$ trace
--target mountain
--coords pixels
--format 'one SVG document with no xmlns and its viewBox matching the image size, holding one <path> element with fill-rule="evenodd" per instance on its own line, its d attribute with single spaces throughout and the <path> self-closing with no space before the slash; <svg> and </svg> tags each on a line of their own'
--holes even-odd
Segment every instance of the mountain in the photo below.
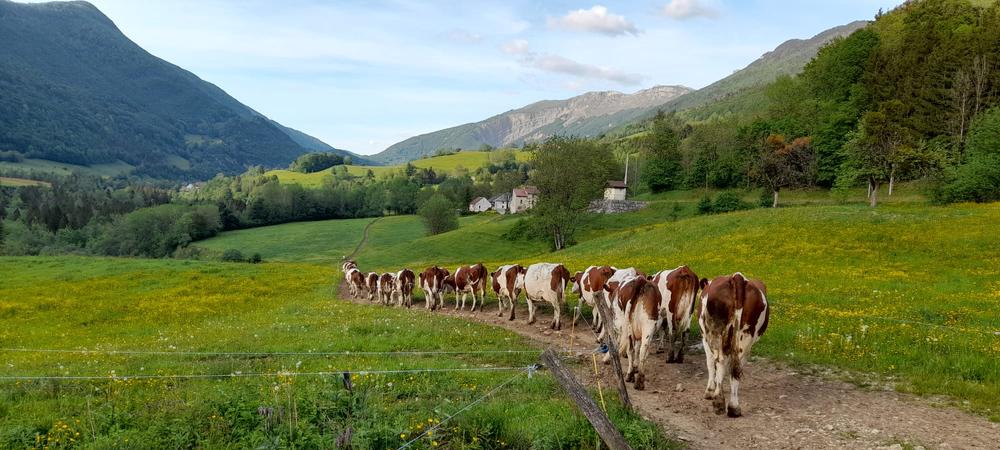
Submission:
<svg viewBox="0 0 1000 450">
<path fill-rule="evenodd" d="M 836 38 L 845 37 L 866 26 L 870 22 L 864 21 L 857 21 L 826 30 L 808 39 L 794 39 L 786 41 L 771 51 L 765 54 L 744 68 L 708 86 L 680 97 L 664 105 L 664 109 L 678 111 L 696 108 L 741 92 L 768 84 L 783 75 L 795 75 L 802 71 L 806 64 L 815 57 L 820 48 Z"/>
<path fill-rule="evenodd" d="M 277 122 L 271 120 L 271 123 L 280 129 L 299 145 L 309 152 L 321 152 L 334 153 L 343 156 L 350 156 L 352 159 L 352 164 L 359 165 L 371 165 L 376 163 L 368 158 L 370 157 L 357 154 L 346 150 L 335 148 L 316 138 L 298 130 L 284 126 Z"/>
<path fill-rule="evenodd" d="M 742 69 L 704 88 L 695 91 L 681 86 L 659 86 L 629 95 L 616 92 L 591 92 L 562 101 L 543 101 L 501 114 L 479 122 L 466 124 L 410 138 L 391 146 L 372 158 L 387 164 L 396 164 L 431 154 L 441 148 L 475 149 L 484 144 L 495 146 L 515 145 L 525 142 L 537 141 L 553 135 L 596 136 L 652 117 L 657 110 L 672 111 L 690 110 L 724 100 L 729 97 L 764 86 L 782 75 L 798 74 L 823 45 L 836 38 L 846 36 L 867 25 L 867 21 L 857 21 L 823 31 L 810 39 L 793 39 L 785 42 Z"/>
<path fill-rule="evenodd" d="M 135 167 L 134 174 L 158 178 L 191 179 L 209 177 L 219 172 L 236 173 L 251 165 L 285 166 L 297 156 L 314 148 L 330 148 L 316 139 L 273 122 L 197 76 L 152 55 L 127 38 L 111 20 L 87 2 L 61 2 L 26 4 L 0 0 L 0 127 L 0 151 L 15 150 L 27 157 L 84 165 L 123 161 Z"/>
<path fill-rule="evenodd" d="M 391 146 L 371 158 L 386 164 L 397 164 L 429 155 L 442 148 L 476 149 L 485 144 L 497 147 L 516 145 L 526 142 L 542 140 L 553 135 L 595 136 L 620 125 L 637 119 L 674 99 L 692 90 L 682 86 L 658 86 L 631 94 L 612 91 L 590 92 L 564 100 L 546 100 L 500 114 L 479 122 L 462 125 L 410 138 Z"/>
</svg>

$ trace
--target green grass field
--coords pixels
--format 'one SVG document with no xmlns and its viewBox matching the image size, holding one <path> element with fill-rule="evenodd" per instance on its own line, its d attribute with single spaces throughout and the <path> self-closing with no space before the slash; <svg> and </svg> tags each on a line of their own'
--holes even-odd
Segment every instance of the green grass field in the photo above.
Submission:
<svg viewBox="0 0 1000 450">
<path fill-rule="evenodd" d="M 327 263 L 339 260 L 353 251 L 361 239 L 364 227 L 374 219 L 369 218 L 359 219 L 337 220 L 292 223 L 273 226 L 227 232 L 206 240 L 200 241 L 196 245 L 219 254 L 228 249 L 236 249 L 248 256 L 258 252 L 265 261 L 310 262 L 318 262 Z"/>
<path fill-rule="evenodd" d="M 118 175 L 129 173 L 135 168 L 127 163 L 121 162 L 83 166 L 38 159 L 27 159 L 17 163 L 0 161 L 0 169 L 13 169 L 46 173 L 52 173 L 58 175 L 68 175 L 74 172 L 79 172 L 87 175 L 112 177 Z"/>
<path fill-rule="evenodd" d="M 1000 420 L 1000 268 L 1000 249 L 995 230 L 1000 218 L 1000 204 L 936 207 L 919 200 L 919 193 L 902 188 L 890 202 L 873 210 L 861 204 L 863 199 L 844 206 L 818 192 L 790 193 L 785 197 L 822 206 L 760 209 L 728 214 L 693 217 L 692 195 L 658 199 L 642 212 L 594 218 L 580 233 L 579 244 L 559 253 L 548 253 L 546 243 L 505 240 L 502 236 L 518 219 L 486 215 L 464 217 L 461 229 L 427 238 L 415 217 L 390 217 L 373 226 L 370 241 L 357 257 L 363 270 L 388 270 L 484 261 L 490 268 L 502 263 L 561 262 L 576 271 L 592 264 L 633 265 L 649 272 L 688 264 L 703 278 L 739 271 L 766 281 L 774 314 L 770 330 L 756 348 L 755 353 L 798 364 L 814 364 L 849 370 L 858 383 L 893 379 L 900 390 L 929 395 L 946 395 L 995 420 Z"/>
<path fill-rule="evenodd" d="M 62 257 L 0 258 L 0 298 L 2 377 L 15 375 L 94 376 L 93 380 L 0 380 L 0 448 L 330 448 L 346 427 L 352 427 L 354 448 L 396 448 L 497 386 L 513 379 L 510 385 L 418 442 L 417 448 L 593 448 L 596 434 L 548 376 L 525 377 L 523 370 L 511 370 L 385 374 L 364 372 L 417 369 L 523 368 L 537 361 L 537 351 L 514 333 L 426 312 L 370 307 L 335 300 L 332 287 L 333 270 L 326 265 L 287 263 L 242 264 L 189 261 Z M 611 415 L 637 448 L 671 447 L 653 424 L 624 413 L 612 402 Z M 321 352 L 359 352 L 525 350 L 529 353 L 420 355 L 320 354 Z M 24 347 L 36 349 L 69 349 L 98 351 L 91 353 L 42 353 L 9 351 Z M 154 378 L 172 375 L 217 375 L 233 377 L 196 379 Z M 353 393 L 345 390 L 339 372 L 352 371 Z M 300 352 L 296 354 L 227 355 L 214 352 Z M 107 354 L 111 350 L 154 351 L 162 354 Z M 334 373 L 328 376 L 304 375 L 321 372 Z"/>
<path fill-rule="evenodd" d="M 491 152 L 465 151 L 453 154 L 420 159 L 411 161 L 412 165 L 418 168 L 431 168 L 438 172 L 453 173 L 460 168 L 472 171 L 489 163 Z M 276 175 L 282 183 L 296 183 L 306 187 L 317 187 L 321 186 L 325 177 L 329 175 L 329 171 L 322 171 L 308 174 L 284 170 L 272 170 L 267 172 L 268 175 Z M 368 170 L 372 171 L 377 178 L 401 170 L 405 165 L 385 166 L 367 166 L 351 165 L 347 167 L 349 174 L 356 176 L 364 176 Z M 530 156 L 530 152 L 514 151 L 515 158 L 519 161 L 527 161 Z"/>
<path fill-rule="evenodd" d="M 50 186 L 50 183 L 42 181 L 21 178 L 7 177 L 0 177 L 0 186 L 9 186 L 13 187 L 30 186 Z"/>
</svg>

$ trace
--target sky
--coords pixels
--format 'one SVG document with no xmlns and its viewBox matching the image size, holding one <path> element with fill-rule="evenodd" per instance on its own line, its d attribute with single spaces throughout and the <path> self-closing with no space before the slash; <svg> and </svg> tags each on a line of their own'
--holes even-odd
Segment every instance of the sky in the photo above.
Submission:
<svg viewBox="0 0 1000 450">
<path fill-rule="evenodd" d="M 596 90 L 614 90 L 629 93 L 659 84 L 701 88 L 740 69 L 789 38 L 808 38 L 828 28 L 871 17 L 881 8 L 892 9 L 900 0 L 739 0 L 640 0 L 624 2 L 545 1 L 517 0 L 489 2 L 468 1 L 176 0 L 90 0 L 130 38 L 149 52 L 214 83 L 245 104 L 280 123 L 313 135 L 333 146 L 365 154 L 376 153 L 408 137 L 482 119 L 544 99 L 561 99 Z"/>
</svg>

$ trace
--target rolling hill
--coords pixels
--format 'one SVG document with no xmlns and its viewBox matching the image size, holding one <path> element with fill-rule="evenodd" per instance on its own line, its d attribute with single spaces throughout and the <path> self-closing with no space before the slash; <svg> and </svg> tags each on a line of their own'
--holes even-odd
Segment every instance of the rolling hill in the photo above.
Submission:
<svg viewBox="0 0 1000 450">
<path fill-rule="evenodd" d="M 86 166 L 121 162 L 135 167 L 133 173 L 158 178 L 188 179 L 207 178 L 219 172 L 238 173 L 250 165 L 284 166 L 301 153 L 313 150 L 342 152 L 302 133 L 279 125 L 228 95 L 225 91 L 189 72 L 152 55 L 127 38 L 110 19 L 88 2 L 61 2 L 26 4 L 0 0 L 0 111 L 0 150 L 13 150 L 28 158 Z"/>
</svg>

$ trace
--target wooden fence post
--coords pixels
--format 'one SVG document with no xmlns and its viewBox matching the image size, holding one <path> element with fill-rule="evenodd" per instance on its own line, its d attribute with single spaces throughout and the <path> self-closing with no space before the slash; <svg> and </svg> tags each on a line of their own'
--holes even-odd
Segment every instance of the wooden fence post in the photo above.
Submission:
<svg viewBox="0 0 1000 450">
<path fill-rule="evenodd" d="M 617 380 L 618 391 L 620 399 L 623 404 L 630 412 L 634 409 L 630 401 L 626 386 L 619 356 L 619 350 L 617 347 L 617 331 L 614 326 L 613 317 L 612 312 L 603 298 L 599 298 L 595 302 L 600 314 L 605 333 L 604 344 L 608 347 L 608 351 L 611 357 L 611 363 Z"/>
<path fill-rule="evenodd" d="M 593 426 L 607 447 L 612 450 L 632 450 L 621 433 L 577 380 L 569 369 L 564 365 L 555 351 L 550 348 L 543 352 L 541 358 L 546 367 L 571 398 Z"/>
</svg>

